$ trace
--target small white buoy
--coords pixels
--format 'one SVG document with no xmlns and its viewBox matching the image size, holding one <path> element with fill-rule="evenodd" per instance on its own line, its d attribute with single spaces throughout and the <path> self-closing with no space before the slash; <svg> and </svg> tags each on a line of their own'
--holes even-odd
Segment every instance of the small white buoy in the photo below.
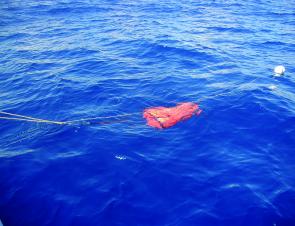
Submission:
<svg viewBox="0 0 295 226">
<path fill-rule="evenodd" d="M 274 70 L 275 76 L 279 76 L 278 77 L 283 75 L 285 71 L 285 67 L 281 65 L 277 66 L 274 68 Z"/>
<path fill-rule="evenodd" d="M 270 85 L 268 88 L 273 91 L 274 90 L 278 87 L 274 85 Z"/>
</svg>

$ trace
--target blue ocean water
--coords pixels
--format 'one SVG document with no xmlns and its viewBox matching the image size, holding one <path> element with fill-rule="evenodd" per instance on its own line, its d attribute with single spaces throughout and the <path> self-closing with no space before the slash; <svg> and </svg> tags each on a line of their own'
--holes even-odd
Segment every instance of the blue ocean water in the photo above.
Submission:
<svg viewBox="0 0 295 226">
<path fill-rule="evenodd" d="M 0 127 L 0 218 L 4 226 L 94 225 L 109 226 L 176 226 L 180 225 L 225 226 L 278 226 L 295 225 L 295 93 L 295 5 L 293 0 L 229 1 L 152 0 L 64 1 L 0 0 L 0 76 L 0 110 L 35 117 L 62 121 L 93 117 L 136 113 L 125 120 L 112 123 L 69 126 L 2 120 Z M 146 125 L 141 113 L 147 106 L 173 106 L 175 102 L 196 101 L 203 110 L 202 114 L 166 130 L 157 130 Z M 286 74 L 278 78 L 273 76 L 273 68 L 277 65 L 285 65 Z"/>
</svg>

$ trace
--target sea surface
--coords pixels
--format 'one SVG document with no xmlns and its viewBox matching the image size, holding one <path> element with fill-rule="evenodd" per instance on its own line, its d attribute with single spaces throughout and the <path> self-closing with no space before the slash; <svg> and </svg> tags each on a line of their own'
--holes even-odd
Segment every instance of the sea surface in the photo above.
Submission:
<svg viewBox="0 0 295 226">
<path fill-rule="evenodd" d="M 23 0 L 0 0 L 0 111 L 56 121 L 80 120 L 86 118 L 97 118 L 68 125 L 30 122 L 0 118 L 0 218 L 4 226 L 295 226 L 295 4 L 294 0 L 231 0 L 225 1 L 157 0 L 84 0 L 43 1 Z M 153 106 L 172 107 L 178 102 L 197 102 L 203 111 L 199 117 L 195 116 L 168 129 L 160 130 L 147 126 L 141 114 L 145 108 Z M 276 65 L 285 65 L 286 73 L 281 77 L 275 77 L 273 70 Z"/>
</svg>

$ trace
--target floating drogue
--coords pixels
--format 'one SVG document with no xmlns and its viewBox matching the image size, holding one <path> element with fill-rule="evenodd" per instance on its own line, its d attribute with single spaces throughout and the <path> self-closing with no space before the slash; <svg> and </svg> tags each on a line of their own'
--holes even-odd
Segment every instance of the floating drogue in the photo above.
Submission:
<svg viewBox="0 0 295 226">
<path fill-rule="evenodd" d="M 198 105 L 195 103 L 190 102 L 186 102 L 184 103 L 180 103 L 176 105 L 178 106 L 167 108 L 169 107 L 153 107 L 145 109 L 143 113 L 143 117 L 147 120 L 147 123 L 149 126 L 161 129 L 168 128 L 173 126 L 179 122 L 190 118 L 194 115 L 198 116 L 201 112 L 203 110 L 200 110 Z"/>
</svg>

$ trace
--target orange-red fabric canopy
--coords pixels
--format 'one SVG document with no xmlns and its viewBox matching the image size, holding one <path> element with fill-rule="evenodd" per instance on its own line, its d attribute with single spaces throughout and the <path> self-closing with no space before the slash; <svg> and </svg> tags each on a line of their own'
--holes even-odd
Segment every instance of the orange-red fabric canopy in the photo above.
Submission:
<svg viewBox="0 0 295 226">
<path fill-rule="evenodd" d="M 184 102 L 186 103 L 181 103 L 174 107 L 154 107 L 145 109 L 143 113 L 143 117 L 147 120 L 147 123 L 149 126 L 161 129 L 168 128 L 173 126 L 177 123 L 184 120 L 191 118 L 194 114 L 198 115 L 200 114 L 202 110 L 200 110 L 198 105 L 194 103 L 190 102 Z"/>
</svg>

